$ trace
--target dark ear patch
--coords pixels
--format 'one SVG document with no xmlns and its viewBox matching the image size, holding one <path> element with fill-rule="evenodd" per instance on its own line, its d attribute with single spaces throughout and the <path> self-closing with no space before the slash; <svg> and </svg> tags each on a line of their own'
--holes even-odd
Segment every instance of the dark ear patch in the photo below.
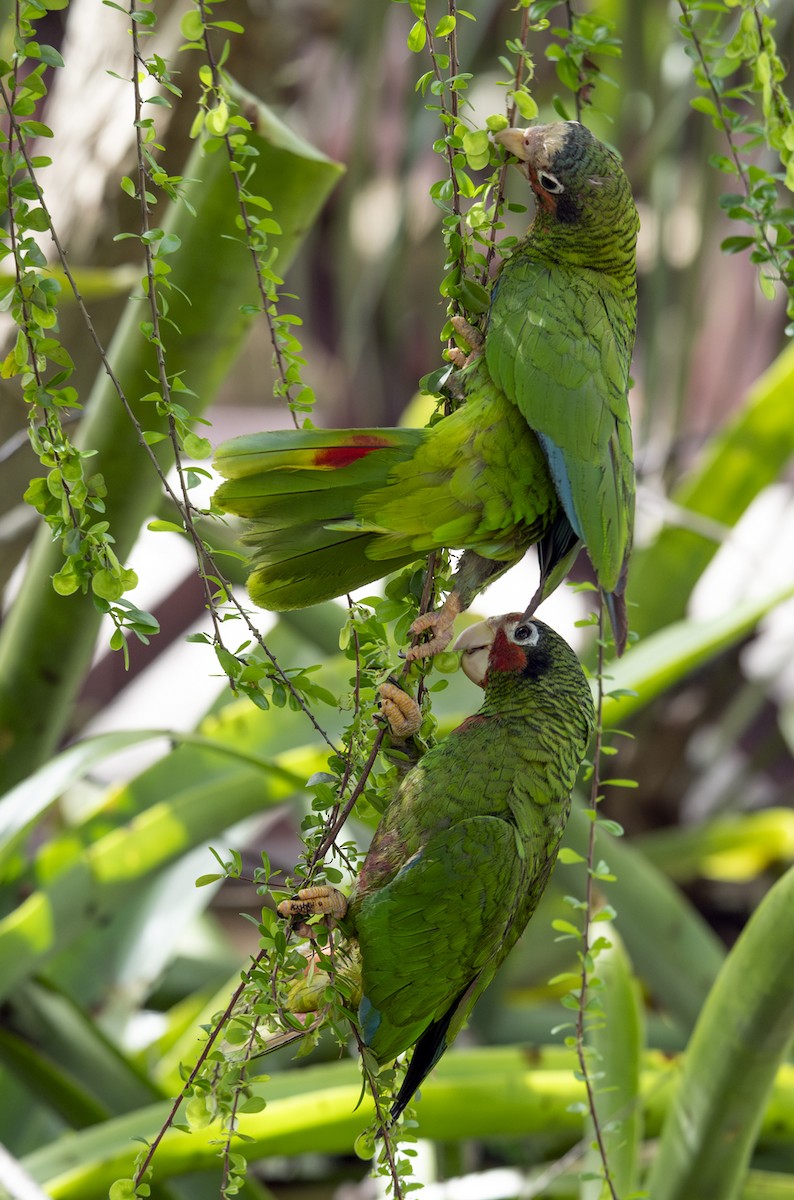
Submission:
<svg viewBox="0 0 794 1200">
<path fill-rule="evenodd" d="M 552 659 L 547 650 L 543 647 L 536 646 L 530 649 L 527 655 L 527 659 L 526 664 L 521 672 L 523 678 L 531 680 L 536 680 L 549 671 L 552 665 Z"/>
<path fill-rule="evenodd" d="M 564 224 L 571 224 L 576 223 L 579 219 L 581 210 L 572 197 L 567 191 L 560 194 L 556 197 L 556 215 L 558 220 Z"/>
</svg>

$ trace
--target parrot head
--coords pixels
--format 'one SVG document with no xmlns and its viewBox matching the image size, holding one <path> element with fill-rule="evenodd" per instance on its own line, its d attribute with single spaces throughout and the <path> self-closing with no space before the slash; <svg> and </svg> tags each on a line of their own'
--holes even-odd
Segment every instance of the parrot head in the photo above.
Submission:
<svg viewBox="0 0 794 1200">
<path fill-rule="evenodd" d="M 512 706 L 526 704 L 554 719 L 562 712 L 570 727 L 577 726 L 586 744 L 595 726 L 595 715 L 591 689 L 576 655 L 566 641 L 550 627 L 535 617 L 529 618 L 522 614 L 513 613 L 489 618 L 465 629 L 456 641 L 454 649 L 462 652 L 462 667 L 468 678 L 486 691 L 483 713 L 489 705 L 503 711 L 508 697 Z"/>
<path fill-rule="evenodd" d="M 561 647 L 572 657 L 573 652 L 556 632 L 537 619 L 527 619 L 520 614 L 514 613 L 489 618 L 465 629 L 455 642 L 454 649 L 462 652 L 461 665 L 466 676 L 479 686 L 485 688 L 494 672 L 519 674 L 533 678 L 546 671 L 552 664 Z"/>
<path fill-rule="evenodd" d="M 519 160 L 520 169 L 527 177 L 537 201 L 541 224 L 570 228 L 574 231 L 588 230 L 608 238 L 615 233 L 616 213 L 634 213 L 634 237 L 639 224 L 629 184 L 618 157 L 577 121 L 559 121 L 524 129 L 507 128 L 493 134 L 494 138 Z"/>
</svg>

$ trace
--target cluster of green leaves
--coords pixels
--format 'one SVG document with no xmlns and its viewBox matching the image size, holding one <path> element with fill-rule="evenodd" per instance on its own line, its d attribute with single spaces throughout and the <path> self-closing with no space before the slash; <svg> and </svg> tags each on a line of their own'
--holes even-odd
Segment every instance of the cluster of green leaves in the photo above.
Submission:
<svg viewBox="0 0 794 1200">
<path fill-rule="evenodd" d="M 750 249 L 750 259 L 759 266 L 759 284 L 766 298 L 773 299 L 779 282 L 788 294 L 789 335 L 794 336 L 794 206 L 781 202 L 780 185 L 794 192 L 794 115 L 782 84 L 787 72 L 774 40 L 775 21 L 756 0 L 727 0 L 717 3 L 704 0 L 678 0 L 681 11 L 679 24 L 693 67 L 694 78 L 703 93 L 691 101 L 693 107 L 707 115 L 728 144 L 728 153 L 711 154 L 710 164 L 735 179 L 742 191 L 724 195 L 720 203 L 730 218 L 750 226 L 748 235 L 732 235 L 723 241 L 722 249 L 731 254 Z M 771 169 L 757 159 L 757 150 L 765 145 L 778 159 L 779 169 Z"/>
<path fill-rule="evenodd" d="M 551 37 L 544 50 L 546 59 L 554 63 L 558 80 L 567 91 L 564 95 L 555 94 L 552 101 L 556 111 L 564 120 L 581 119 L 583 110 L 593 104 L 593 90 L 597 84 L 615 85 L 615 81 L 607 75 L 597 61 L 595 56 L 620 57 L 622 50 L 621 40 L 615 35 L 613 22 L 599 11 L 577 12 L 570 0 L 530 0 L 530 15 L 539 30 L 548 28 Z M 552 25 L 548 19 L 553 12 L 562 8 L 566 14 L 566 25 Z M 573 95 L 575 111 L 571 114 L 567 94 Z"/>
<path fill-rule="evenodd" d="M 474 21 L 471 13 L 454 7 L 432 24 L 425 0 L 409 0 L 415 20 L 406 41 L 412 53 L 428 52 L 432 68 L 420 76 L 415 87 L 424 96 L 430 95 L 425 108 L 439 120 L 444 134 L 434 142 L 434 150 L 445 159 L 445 174 L 430 187 L 430 197 L 443 214 L 440 225 L 447 255 L 439 290 L 446 301 L 448 318 L 462 312 L 475 321 L 488 309 L 488 265 L 493 254 L 496 231 L 502 227 L 499 217 L 503 163 L 488 134 L 508 125 L 508 119 L 500 113 L 488 119 L 485 129 L 476 129 L 466 111 L 468 105 L 467 92 L 472 74 L 459 69 L 456 26 L 461 17 Z M 522 41 L 510 45 L 517 57 L 517 65 L 503 59 L 511 78 L 506 84 L 509 105 L 530 120 L 538 109 L 530 94 L 524 78 L 531 79 L 535 69 L 525 43 L 529 32 L 526 24 Z M 453 330 L 448 319 L 441 332 L 442 341 L 451 337 Z M 505 243 L 498 248 L 505 252 L 513 242 Z"/>
<path fill-rule="evenodd" d="M 101 474 L 91 472 L 91 449 L 81 450 L 72 441 L 67 430 L 73 413 L 81 408 L 77 391 L 70 382 L 75 367 L 67 350 L 59 340 L 57 307 L 61 286 L 50 271 L 38 237 L 53 231 L 37 173 L 51 164 L 50 156 L 29 151 L 32 141 L 52 137 L 51 129 L 34 117 L 48 91 L 43 77 L 47 67 L 59 68 L 64 64 L 57 50 L 36 40 L 36 25 L 57 2 L 44 7 L 34 2 L 17 5 L 13 59 L 0 62 L 0 90 L 9 114 L 9 128 L 1 133 L 0 186 L 5 196 L 8 220 L 0 234 L 0 258 L 11 265 L 10 278 L 0 286 L 0 306 L 11 313 L 18 328 L 17 338 L 0 369 L 3 378 L 18 378 L 28 410 L 29 440 L 46 474 L 32 480 L 23 498 L 41 514 L 63 551 L 63 564 L 53 577 L 53 587 L 62 596 L 91 591 L 97 609 L 109 615 L 115 624 L 114 644 L 120 646 L 125 628 L 144 642 L 157 630 L 157 622 L 122 597 L 137 585 L 136 573 L 119 560 L 113 548 L 114 539 L 105 515 L 106 484 Z"/>
</svg>

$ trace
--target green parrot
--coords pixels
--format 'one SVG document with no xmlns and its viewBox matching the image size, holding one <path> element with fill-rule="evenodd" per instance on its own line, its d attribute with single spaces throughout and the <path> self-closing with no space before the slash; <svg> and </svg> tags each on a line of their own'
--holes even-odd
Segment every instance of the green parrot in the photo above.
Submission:
<svg viewBox="0 0 794 1200">
<path fill-rule="evenodd" d="M 363 1040 L 382 1066 L 413 1045 L 413 1056 L 390 1115 L 395 1119 L 464 1024 L 472 1008 L 529 921 L 546 886 L 570 810 L 570 794 L 595 723 L 591 692 L 575 653 L 555 631 L 538 620 L 513 614 L 489 619 L 467 629 L 458 640 L 466 673 L 485 688 L 483 707 L 432 749 L 406 774 L 378 826 L 347 905 L 344 928 L 350 937 L 359 1004 L 358 1013 Z M 344 896 L 331 887 L 307 889 L 278 907 L 282 917 L 302 918 L 319 913 L 344 914 Z M 390 688 L 391 704 L 398 690 Z"/>
<path fill-rule="evenodd" d="M 411 632 L 431 631 L 431 640 L 410 650 L 408 658 L 429 656 L 449 643 L 454 619 L 484 586 L 521 559 L 530 545 L 538 545 L 541 583 L 528 613 L 562 581 L 582 541 L 586 546 L 611 615 L 618 652 L 625 646 L 627 629 L 623 596 L 633 528 L 634 477 L 627 391 L 636 319 L 635 252 L 638 218 L 628 181 L 616 156 L 577 121 L 507 130 L 495 135 L 524 169 L 537 201 L 536 218 L 496 278 L 484 337 L 462 321 L 456 323 L 473 351 L 454 379 L 464 400 L 458 409 L 428 429 L 303 430 L 270 432 L 235 438 L 218 448 L 215 467 L 227 478 L 214 496 L 217 506 L 250 522 L 243 541 L 252 548 L 251 598 L 260 606 L 279 611 L 311 605 L 378 579 L 435 549 L 464 549 L 445 606 L 416 620 Z"/>
</svg>

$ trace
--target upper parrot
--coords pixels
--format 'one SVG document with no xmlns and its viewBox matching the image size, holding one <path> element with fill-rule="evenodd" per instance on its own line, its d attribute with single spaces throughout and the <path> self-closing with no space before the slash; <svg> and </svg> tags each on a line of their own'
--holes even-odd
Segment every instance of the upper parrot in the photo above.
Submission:
<svg viewBox="0 0 794 1200">
<path fill-rule="evenodd" d="M 570 809 L 570 793 L 595 723 L 591 692 L 576 656 L 564 640 L 544 623 L 513 614 L 473 625 L 457 640 L 466 673 L 486 690 L 483 706 L 433 749 L 406 775 L 379 824 L 348 903 L 346 927 L 358 951 L 360 978 L 359 1018 L 363 1040 L 382 1066 L 413 1045 L 413 1057 L 391 1113 L 397 1117 L 465 1022 L 470 1011 L 530 919 L 546 886 Z M 335 889 L 310 889 L 278 908 L 285 917 L 344 911 L 343 898 Z"/>
<path fill-rule="evenodd" d="M 628 181 L 616 156 L 578 122 L 560 122 L 525 130 L 507 129 L 495 136 L 518 158 L 538 202 L 535 220 L 496 278 L 485 336 L 456 378 L 465 403 L 430 429 L 299 430 L 238 437 L 219 447 L 215 464 L 227 480 L 214 495 L 219 508 L 250 520 L 244 541 L 253 548 L 249 593 L 257 604 L 277 611 L 310 605 L 373 581 L 437 548 L 465 549 L 443 609 L 419 618 L 412 632 L 432 629 L 433 639 L 409 652 L 412 658 L 434 653 L 448 643 L 454 618 L 491 581 L 538 543 L 542 579 L 532 607 L 560 584 L 581 542 L 585 543 L 610 610 L 618 653 L 624 648 L 627 632 L 623 594 L 633 529 L 634 483 L 627 391 L 636 317 L 635 250 L 638 218 Z M 483 337 L 459 320 L 472 345 Z"/>
</svg>

